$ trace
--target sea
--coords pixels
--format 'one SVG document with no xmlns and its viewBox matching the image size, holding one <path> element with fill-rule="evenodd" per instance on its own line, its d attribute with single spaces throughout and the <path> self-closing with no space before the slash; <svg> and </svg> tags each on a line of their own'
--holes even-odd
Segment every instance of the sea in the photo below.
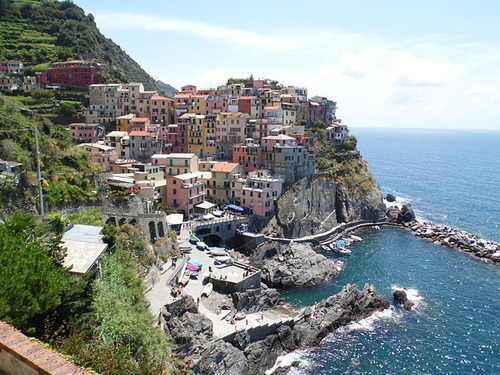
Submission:
<svg viewBox="0 0 500 375">
<path fill-rule="evenodd" d="M 286 365 L 298 360 L 301 366 L 292 368 L 291 374 L 500 374 L 500 265 L 489 264 L 468 254 L 420 239 L 404 229 L 387 227 L 357 231 L 364 241 L 351 244 L 352 256 L 343 258 L 346 267 L 335 280 L 308 288 L 281 291 L 287 301 L 298 306 L 312 304 L 340 291 L 345 284 L 356 284 L 361 288 L 367 283 L 375 285 L 378 293 L 390 300 L 392 308 L 342 328 L 326 337 L 318 348 L 298 350 L 280 357 L 277 364 Z M 351 128 L 351 134 L 357 137 L 359 150 L 385 195 L 390 193 L 396 196 L 399 204 L 410 202 L 420 220 L 426 220 L 463 230 L 482 238 L 500 242 L 500 131 Z M 416 306 L 409 312 L 394 304 L 392 294 L 395 288 L 405 288 Z M 326 257 L 342 257 L 326 252 Z"/>
</svg>

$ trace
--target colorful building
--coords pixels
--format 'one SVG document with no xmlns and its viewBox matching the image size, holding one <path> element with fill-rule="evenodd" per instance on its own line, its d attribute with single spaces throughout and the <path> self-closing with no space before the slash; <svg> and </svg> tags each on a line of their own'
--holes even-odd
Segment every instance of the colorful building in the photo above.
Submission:
<svg viewBox="0 0 500 375">
<path fill-rule="evenodd" d="M 97 124 L 75 123 L 69 124 L 69 131 L 71 139 L 75 142 L 97 142 L 102 134 L 104 130 L 104 126 Z"/>
<path fill-rule="evenodd" d="M 247 178 L 247 182 L 241 187 L 241 206 L 249 209 L 252 214 L 263 217 L 271 216 L 275 212 L 277 199 L 281 196 L 285 179 L 279 176 L 274 176 L 267 170 L 255 170 L 257 171 L 250 172 Z"/>
<path fill-rule="evenodd" d="M 246 172 L 251 172 L 262 167 L 262 149 L 260 143 L 248 137 L 243 143 L 233 146 L 233 152 L 232 159 L 233 163 L 238 163 L 244 168 Z"/>
<path fill-rule="evenodd" d="M 130 151 L 130 157 L 137 160 L 144 162 L 149 162 L 152 155 L 159 153 L 161 146 L 158 142 L 157 137 L 148 132 L 142 131 L 132 131 L 129 133 Z"/>
<path fill-rule="evenodd" d="M 205 195 L 205 186 L 203 182 L 198 179 L 198 175 L 194 173 L 183 173 L 185 174 L 180 174 L 167 179 L 166 188 L 166 203 L 180 213 L 183 213 L 186 218 L 191 218 L 195 211 L 195 206 L 203 202 Z"/>
<path fill-rule="evenodd" d="M 44 86 L 48 85 L 59 84 L 74 86 L 87 87 L 93 84 L 100 83 L 102 75 L 106 73 L 106 65 L 95 62 L 76 60 L 72 60 L 70 61 L 66 61 L 53 63 L 51 67 L 45 72 L 36 72 L 37 83 Z"/>
<path fill-rule="evenodd" d="M 210 187 L 212 192 L 211 196 L 213 203 L 220 203 L 224 204 L 233 203 L 237 201 L 240 195 L 240 190 L 237 182 L 241 177 L 245 175 L 245 170 L 239 163 L 219 162 L 214 165 L 211 170 L 212 175 Z"/>
<path fill-rule="evenodd" d="M 199 159 L 197 155 L 193 153 L 171 153 L 169 154 L 156 154 L 151 157 L 152 164 L 162 166 L 165 168 L 165 175 L 167 179 L 170 177 L 188 173 L 193 173 L 199 171 Z"/>
</svg>

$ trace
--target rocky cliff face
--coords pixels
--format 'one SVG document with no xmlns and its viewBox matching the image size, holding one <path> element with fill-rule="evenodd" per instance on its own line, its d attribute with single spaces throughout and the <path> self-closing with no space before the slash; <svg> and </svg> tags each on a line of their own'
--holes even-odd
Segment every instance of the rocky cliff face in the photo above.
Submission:
<svg viewBox="0 0 500 375">
<path fill-rule="evenodd" d="M 296 238 L 326 231 L 340 223 L 365 219 L 372 221 L 384 218 L 386 209 L 380 189 L 369 172 L 365 169 L 363 179 L 359 181 L 344 178 L 336 184 L 332 178 L 324 177 L 318 177 L 312 180 L 304 179 L 298 182 L 291 188 L 278 200 L 277 213 L 264 231 L 267 234 L 272 234 L 289 238 Z M 345 182 L 350 180 L 350 184 Z"/>
</svg>

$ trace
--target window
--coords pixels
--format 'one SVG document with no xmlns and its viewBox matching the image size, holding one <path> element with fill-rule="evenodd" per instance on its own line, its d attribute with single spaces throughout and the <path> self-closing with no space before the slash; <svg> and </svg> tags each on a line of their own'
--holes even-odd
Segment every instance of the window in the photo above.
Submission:
<svg viewBox="0 0 500 375">
<path fill-rule="evenodd" d="M 176 195 L 177 193 L 176 189 L 173 189 L 173 194 Z"/>
</svg>

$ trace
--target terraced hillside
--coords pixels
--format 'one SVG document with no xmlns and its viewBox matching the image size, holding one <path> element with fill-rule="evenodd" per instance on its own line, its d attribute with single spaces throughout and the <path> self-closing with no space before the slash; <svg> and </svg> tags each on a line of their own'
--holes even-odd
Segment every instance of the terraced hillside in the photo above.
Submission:
<svg viewBox="0 0 500 375">
<path fill-rule="evenodd" d="M 98 29 L 91 14 L 86 15 L 83 9 L 69 1 L 59 2 L 52 0 L 0 0 L 0 60 L 21 60 L 27 68 L 27 74 L 45 70 L 52 62 L 69 58 L 78 59 L 96 59 L 107 65 L 107 80 L 119 82 L 142 82 L 147 90 L 159 90 L 154 79 L 145 72 L 136 62 L 111 40 L 103 36 Z"/>
</svg>

